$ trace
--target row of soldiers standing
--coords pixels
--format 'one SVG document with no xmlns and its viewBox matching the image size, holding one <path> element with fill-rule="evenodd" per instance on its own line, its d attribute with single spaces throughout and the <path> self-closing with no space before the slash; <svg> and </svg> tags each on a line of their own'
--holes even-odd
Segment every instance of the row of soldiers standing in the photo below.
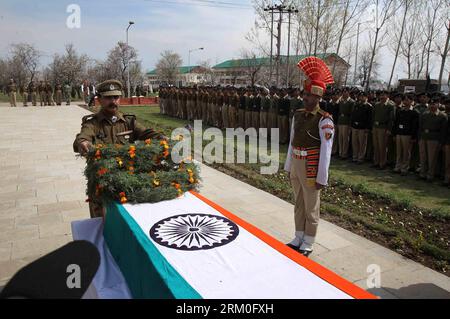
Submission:
<svg viewBox="0 0 450 319">
<path fill-rule="evenodd" d="M 23 101 L 23 106 L 28 106 L 29 101 L 34 106 L 36 106 L 39 98 L 40 106 L 61 105 L 64 98 L 66 105 L 70 105 L 72 88 L 69 83 L 63 86 L 57 82 L 55 86 L 51 85 L 49 81 L 45 81 L 41 80 L 37 85 L 33 80 L 27 85 L 18 86 L 12 78 L 6 89 L 10 99 L 10 104 L 13 108 L 17 106 L 17 91 L 21 94 Z"/>
<path fill-rule="evenodd" d="M 440 95 L 430 95 L 425 93 L 405 95 L 386 91 L 361 92 L 356 89 L 331 90 L 321 101 L 320 107 L 332 115 L 336 128 L 335 139 L 333 145 L 333 155 L 342 159 L 349 159 L 359 164 L 365 161 L 373 161 L 373 167 L 383 171 L 391 163 L 394 167 L 394 172 L 405 175 L 412 170 L 418 172 L 421 178 L 431 181 L 439 173 L 444 174 L 445 184 L 450 185 L 450 98 Z M 256 88 L 213 87 L 183 88 L 169 87 L 160 89 L 159 93 L 161 113 L 187 120 L 201 120 L 208 125 L 223 128 L 256 128 L 267 128 L 270 133 L 271 128 L 279 128 L 280 143 L 288 144 L 290 136 L 291 120 L 295 111 L 303 107 L 302 91 L 298 89 Z"/>
</svg>

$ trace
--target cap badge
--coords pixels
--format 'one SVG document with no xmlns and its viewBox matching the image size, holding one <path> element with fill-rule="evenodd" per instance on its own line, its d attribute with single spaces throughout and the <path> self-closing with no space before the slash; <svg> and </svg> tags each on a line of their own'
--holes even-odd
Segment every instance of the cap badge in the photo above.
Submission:
<svg viewBox="0 0 450 319">
<path fill-rule="evenodd" d="M 115 89 L 113 84 L 110 85 L 110 90 L 113 91 Z"/>
</svg>

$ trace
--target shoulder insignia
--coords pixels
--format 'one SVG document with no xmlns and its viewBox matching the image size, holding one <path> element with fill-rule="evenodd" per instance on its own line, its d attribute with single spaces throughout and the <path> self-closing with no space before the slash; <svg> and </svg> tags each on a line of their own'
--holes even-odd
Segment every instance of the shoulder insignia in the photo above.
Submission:
<svg viewBox="0 0 450 319">
<path fill-rule="evenodd" d="M 136 116 L 132 114 L 123 114 L 124 119 L 125 118 L 136 119 Z"/>
<path fill-rule="evenodd" d="M 82 124 L 83 124 L 95 118 L 95 114 L 91 114 L 84 116 L 82 119 Z"/>
<path fill-rule="evenodd" d="M 319 109 L 318 113 L 322 115 L 323 118 L 328 118 L 332 120 L 333 120 L 332 115 L 329 113 L 321 109 Z"/>
</svg>

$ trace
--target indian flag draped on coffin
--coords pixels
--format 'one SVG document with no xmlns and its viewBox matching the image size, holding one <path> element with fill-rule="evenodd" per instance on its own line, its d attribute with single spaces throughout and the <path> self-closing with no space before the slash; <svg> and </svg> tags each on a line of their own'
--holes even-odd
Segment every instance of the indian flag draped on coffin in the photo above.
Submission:
<svg viewBox="0 0 450 319">
<path fill-rule="evenodd" d="M 122 205 L 112 202 L 108 205 L 104 230 L 104 236 L 112 255 L 122 271 L 134 298 L 220 299 L 309 298 L 374 298 L 370 294 L 287 247 L 273 238 L 218 206 L 195 192 L 189 192 L 177 199 L 152 204 Z"/>
</svg>

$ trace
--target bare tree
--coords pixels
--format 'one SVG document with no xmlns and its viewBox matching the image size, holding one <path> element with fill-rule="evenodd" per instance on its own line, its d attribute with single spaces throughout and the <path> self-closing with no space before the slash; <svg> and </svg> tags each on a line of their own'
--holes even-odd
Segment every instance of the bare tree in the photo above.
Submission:
<svg viewBox="0 0 450 319">
<path fill-rule="evenodd" d="M 383 28 L 395 12 L 394 4 L 394 0 L 373 0 L 375 7 L 375 36 L 373 42 L 371 40 L 371 47 L 372 51 L 371 60 L 368 71 L 365 89 L 368 91 L 370 87 L 371 73 L 372 73 L 373 63 L 377 51 L 377 47 L 382 40 L 386 34 Z"/>
<path fill-rule="evenodd" d="M 87 55 L 83 54 L 78 54 L 75 49 L 73 44 L 67 44 L 65 47 L 65 53 L 61 55 L 55 54 L 52 62 L 49 66 L 49 75 L 51 78 L 53 83 L 67 83 L 71 85 L 80 84 L 87 76 L 88 63 L 90 59 Z"/>
<path fill-rule="evenodd" d="M 263 63 L 264 60 L 259 59 L 254 51 L 245 49 L 241 49 L 241 55 L 242 61 L 241 59 L 238 67 L 243 68 L 245 76 L 247 77 L 248 81 L 252 87 L 260 80 L 259 75 L 262 68 L 264 66 Z"/>
<path fill-rule="evenodd" d="M 442 86 L 442 82 L 446 61 L 450 51 L 450 3 L 446 3 L 448 4 L 443 7 L 446 9 L 440 18 L 442 26 L 442 30 L 447 31 L 442 33 L 442 37 L 437 37 L 435 44 L 436 52 L 438 52 L 441 58 L 441 62 L 438 81 L 439 88 L 440 90 Z"/>
<path fill-rule="evenodd" d="M 357 77 L 361 86 L 366 87 L 369 77 L 369 69 L 372 73 L 372 78 L 375 79 L 378 77 L 378 73 L 379 63 L 376 56 L 376 54 L 372 61 L 372 48 L 368 47 L 363 49 L 360 55 Z"/>
<path fill-rule="evenodd" d="M 431 48 L 432 48 L 432 44 L 437 34 L 436 30 L 436 26 L 439 8 L 440 9 L 444 4 L 443 0 L 429 0 L 428 3 L 425 28 L 424 27 L 424 32 L 426 36 L 427 45 L 426 46 L 426 63 L 425 76 L 429 75 Z"/>
<path fill-rule="evenodd" d="M 342 45 L 344 38 L 355 24 L 362 13 L 365 9 L 368 1 L 364 0 L 357 0 L 355 3 L 350 0 L 346 0 L 344 3 L 341 21 L 342 21 L 341 27 L 339 33 L 338 41 L 336 51 L 335 53 L 338 55 L 340 54 L 341 45 Z M 332 73 L 334 74 L 335 70 L 336 63 L 333 63 Z"/>
<path fill-rule="evenodd" d="M 13 59 L 17 59 L 19 63 L 21 63 L 25 69 L 28 74 L 28 78 L 30 82 L 33 80 L 36 75 L 40 60 L 41 54 L 34 46 L 26 43 L 21 43 L 17 44 L 12 44 L 12 53 Z"/>
<path fill-rule="evenodd" d="M 130 66 L 137 61 L 138 54 L 136 49 L 131 46 L 127 46 L 126 42 L 118 42 L 118 44 L 110 51 L 106 60 L 105 65 L 106 71 L 110 78 L 120 79 L 124 86 L 124 91 L 128 93 L 128 89 L 126 85 L 127 81 L 127 70 L 129 60 L 130 62 Z M 131 73 L 131 67 L 130 70 L 130 80 L 133 76 Z"/>
<path fill-rule="evenodd" d="M 157 63 L 156 67 L 156 71 L 158 75 L 161 79 L 169 84 L 175 84 L 177 77 L 179 73 L 179 69 L 182 65 L 182 60 L 179 54 L 172 51 L 165 51 L 161 53 L 161 57 Z"/>
<path fill-rule="evenodd" d="M 388 89 L 390 89 L 395 69 L 398 57 L 405 28 L 406 20 L 408 14 L 408 10 L 409 10 L 412 3 L 412 0 L 403 0 L 401 1 L 401 5 L 403 8 L 403 18 L 402 20 L 399 34 L 396 40 L 397 43 L 395 51 L 394 60 L 388 84 Z"/>
<path fill-rule="evenodd" d="M 394 43 L 400 42 L 400 49 L 399 54 L 404 58 L 407 67 L 408 79 L 410 79 L 417 73 L 413 71 L 413 66 L 416 61 L 414 61 L 418 53 L 423 47 L 423 34 L 420 30 L 421 25 L 420 21 L 424 7 L 424 2 L 416 2 L 411 4 L 412 6 L 407 15 L 405 27 L 402 39 L 397 35 L 401 32 L 398 32 L 398 28 L 394 27 Z"/>
</svg>

